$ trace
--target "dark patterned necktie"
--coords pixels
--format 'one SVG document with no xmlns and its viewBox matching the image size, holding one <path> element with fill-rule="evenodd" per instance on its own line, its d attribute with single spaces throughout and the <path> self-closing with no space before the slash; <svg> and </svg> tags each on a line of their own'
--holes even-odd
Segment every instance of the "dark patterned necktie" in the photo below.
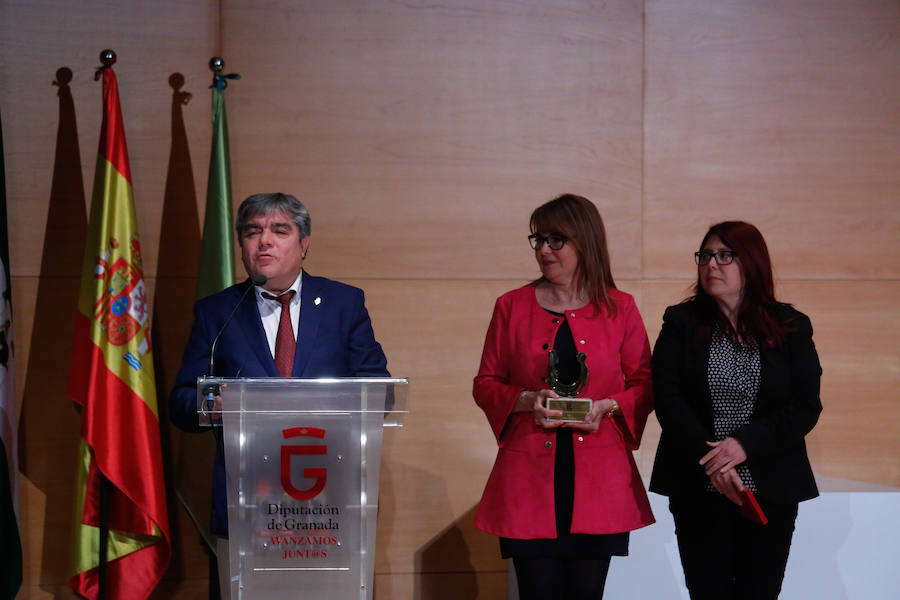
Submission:
<svg viewBox="0 0 900 600">
<path fill-rule="evenodd" d="M 290 305 L 291 300 L 296 292 L 292 290 L 278 296 L 263 293 L 264 298 L 276 300 L 281 303 L 281 312 L 275 346 L 275 363 L 280 377 L 291 377 L 296 343 L 291 320 Z"/>
</svg>

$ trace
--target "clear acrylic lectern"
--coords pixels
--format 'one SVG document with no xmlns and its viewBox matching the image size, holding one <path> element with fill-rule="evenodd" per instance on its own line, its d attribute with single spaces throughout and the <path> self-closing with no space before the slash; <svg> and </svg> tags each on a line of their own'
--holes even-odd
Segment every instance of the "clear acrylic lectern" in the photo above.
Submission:
<svg viewBox="0 0 900 600">
<path fill-rule="evenodd" d="M 240 379 L 202 378 L 198 381 L 198 411 L 201 425 L 222 426 L 226 460 L 229 533 L 230 599 L 280 599 L 298 596 L 321 599 L 372 599 L 380 464 L 383 426 L 400 426 L 408 408 L 408 379 L 384 378 L 289 379 L 283 378 Z M 215 396 L 221 395 L 221 418 L 213 411 Z"/>
</svg>

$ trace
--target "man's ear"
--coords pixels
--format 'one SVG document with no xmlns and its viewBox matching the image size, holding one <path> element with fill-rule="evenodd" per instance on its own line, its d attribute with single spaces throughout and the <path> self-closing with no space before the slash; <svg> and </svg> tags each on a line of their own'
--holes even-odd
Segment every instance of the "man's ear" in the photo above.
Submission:
<svg viewBox="0 0 900 600">
<path fill-rule="evenodd" d="M 300 242 L 302 253 L 303 260 L 307 255 L 309 248 L 311 240 L 310 236 L 308 236 L 303 239 Z"/>
</svg>

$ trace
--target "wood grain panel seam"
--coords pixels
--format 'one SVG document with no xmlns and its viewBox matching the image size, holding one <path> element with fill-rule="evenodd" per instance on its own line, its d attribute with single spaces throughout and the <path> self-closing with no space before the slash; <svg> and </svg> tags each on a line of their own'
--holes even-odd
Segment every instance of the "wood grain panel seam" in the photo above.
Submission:
<svg viewBox="0 0 900 600">
<path fill-rule="evenodd" d="M 217 20 L 216 35 L 217 37 L 216 42 L 216 56 L 224 58 L 223 54 L 224 50 L 224 30 L 223 7 L 223 0 L 219 0 L 217 4 L 217 11 L 216 16 Z"/>
<path fill-rule="evenodd" d="M 353 276 L 336 276 L 335 278 L 341 281 L 387 281 L 440 282 L 508 282 L 519 283 L 523 286 L 533 280 L 531 279 L 500 277 L 439 278 L 427 277 L 401 277 L 395 278 L 391 277 Z M 645 280 L 638 278 L 628 278 L 616 276 L 615 281 L 640 282 Z M 326 278 L 330 275 L 324 275 Z"/>
<path fill-rule="evenodd" d="M 471 570 L 445 571 L 376 571 L 375 576 L 384 575 L 396 576 L 401 575 L 454 575 L 478 573 L 485 574 L 506 574 L 508 570 L 478 570 L 475 569 Z"/>
<path fill-rule="evenodd" d="M 779 284 L 792 283 L 893 283 L 900 282 L 900 278 L 848 278 L 834 277 L 812 278 L 807 277 L 801 278 L 786 278 L 780 278 L 775 281 L 776 289 Z M 626 279 L 617 277 L 616 279 L 622 281 L 650 282 L 655 283 L 682 283 L 686 281 L 693 283 L 693 278 L 666 278 L 646 277 L 642 279 Z"/>
<path fill-rule="evenodd" d="M 640 242 L 641 246 L 640 261 L 640 273 L 643 280 L 645 273 L 646 256 L 645 235 L 645 183 L 646 149 L 645 143 L 646 137 L 646 88 L 647 84 L 646 45 L 646 0 L 641 2 L 641 23 L 642 27 L 641 34 L 641 111 L 640 116 L 641 124 L 640 129 L 641 133 L 640 146 L 640 224 Z"/>
<path fill-rule="evenodd" d="M 369 281 L 454 282 L 518 282 L 524 285 L 532 280 L 513 277 L 458 277 L 446 278 L 424 277 L 389 277 L 355 276 L 336 276 L 330 277 L 342 281 Z M 839 277 L 830 277 L 814 278 L 804 277 L 802 278 L 781 278 L 776 281 L 776 286 L 781 283 L 900 283 L 900 278 L 886 277 L 861 278 Z M 646 282 L 653 283 L 693 283 L 693 277 L 672 278 L 668 277 L 627 277 L 615 276 L 616 281 L 636 283 Z M 68 275 L 11 274 L 12 281 L 47 280 L 53 281 L 73 279 L 81 280 L 82 274 Z M 197 280 L 197 275 L 161 275 L 144 273 L 147 279 L 185 280 Z"/>
</svg>

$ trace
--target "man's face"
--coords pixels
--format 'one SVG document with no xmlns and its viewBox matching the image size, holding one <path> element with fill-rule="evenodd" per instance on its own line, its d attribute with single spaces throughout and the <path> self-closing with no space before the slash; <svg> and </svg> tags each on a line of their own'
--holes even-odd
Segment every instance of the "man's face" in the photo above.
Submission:
<svg viewBox="0 0 900 600">
<path fill-rule="evenodd" d="M 264 275 L 267 279 L 263 287 L 270 292 L 277 293 L 289 288 L 301 271 L 303 260 L 310 242 L 310 236 L 299 241 L 299 230 L 285 211 L 281 210 L 249 219 L 241 235 L 242 262 L 250 275 Z"/>
</svg>

